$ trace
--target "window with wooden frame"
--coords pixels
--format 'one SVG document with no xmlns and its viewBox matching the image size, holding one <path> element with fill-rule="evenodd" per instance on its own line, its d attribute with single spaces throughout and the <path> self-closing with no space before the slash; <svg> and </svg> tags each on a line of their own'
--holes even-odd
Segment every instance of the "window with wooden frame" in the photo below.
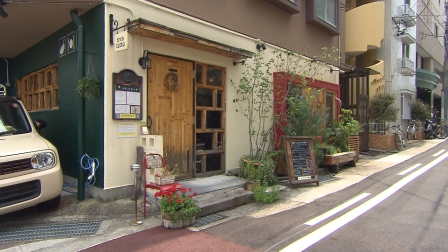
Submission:
<svg viewBox="0 0 448 252">
<path fill-rule="evenodd" d="M 225 69 L 200 63 L 196 63 L 195 86 L 196 102 L 195 106 L 196 130 L 195 138 L 196 154 L 196 174 L 203 174 L 213 172 L 219 173 L 224 170 L 225 114 L 225 84 L 226 76 Z"/>
<path fill-rule="evenodd" d="M 28 111 L 48 110 L 57 108 L 59 107 L 58 98 L 58 67 L 57 63 L 32 73 L 22 78 L 17 80 L 17 87 L 18 99 L 20 99 L 25 106 Z"/>
</svg>

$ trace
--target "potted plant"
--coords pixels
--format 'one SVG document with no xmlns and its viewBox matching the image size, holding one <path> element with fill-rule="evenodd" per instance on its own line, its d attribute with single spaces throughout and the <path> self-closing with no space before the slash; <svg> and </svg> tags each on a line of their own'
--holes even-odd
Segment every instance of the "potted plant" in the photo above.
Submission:
<svg viewBox="0 0 448 252">
<path fill-rule="evenodd" d="M 169 188 L 164 190 L 161 190 L 155 193 L 155 197 L 161 198 L 160 206 L 160 210 L 162 214 L 162 220 L 164 227 L 169 228 L 179 228 L 191 225 L 195 223 L 197 215 L 201 212 L 201 210 L 197 202 L 194 198 L 197 194 L 196 192 L 193 192 L 191 188 L 187 189 L 183 187 L 179 188 L 174 185 Z"/>
<path fill-rule="evenodd" d="M 339 165 L 349 163 L 349 162 L 355 165 L 356 153 L 357 152 L 353 151 L 349 145 L 349 137 L 358 135 L 362 131 L 362 127 L 357 120 L 353 118 L 351 110 L 341 109 L 341 113 L 339 117 L 339 121 L 336 122 L 336 131 L 334 135 L 330 138 L 330 144 L 327 148 L 327 155 L 324 156 L 324 164 L 331 167 L 329 168 L 334 172 L 338 172 L 339 168 Z"/>
<path fill-rule="evenodd" d="M 393 122 L 397 121 L 399 108 L 395 107 L 395 96 L 391 94 L 381 93 L 377 93 L 370 101 L 370 115 L 371 119 L 374 123 L 373 129 L 370 129 L 371 133 L 375 133 L 377 132 L 380 134 L 369 134 L 369 147 L 372 148 L 387 150 L 395 148 L 394 146 L 393 135 L 389 134 L 386 134 L 387 130 L 386 125 L 387 122 Z"/>
<path fill-rule="evenodd" d="M 273 99 L 273 85 L 271 69 L 273 65 L 273 60 L 264 61 L 264 50 L 260 50 L 253 55 L 253 63 L 249 64 L 247 60 L 243 65 L 245 69 L 243 73 L 243 77 L 237 83 L 232 80 L 231 81 L 238 95 L 233 102 L 238 104 L 240 108 L 236 112 L 241 112 L 247 120 L 248 130 L 248 137 L 249 153 L 242 156 L 239 168 L 239 174 L 247 179 L 251 183 L 265 179 L 270 179 L 266 182 L 270 185 L 278 183 L 275 174 L 275 164 L 272 158 L 272 154 L 268 155 L 272 148 L 273 118 L 272 119 Z M 257 46 L 263 44 L 261 41 L 256 41 Z"/>
<path fill-rule="evenodd" d="M 180 175 L 180 173 L 177 167 L 177 163 L 175 166 L 175 168 L 171 169 L 170 168 L 166 166 L 162 167 L 161 173 L 156 173 L 155 176 L 155 183 L 158 185 L 165 185 L 174 183 L 175 179 L 176 176 Z"/>
</svg>

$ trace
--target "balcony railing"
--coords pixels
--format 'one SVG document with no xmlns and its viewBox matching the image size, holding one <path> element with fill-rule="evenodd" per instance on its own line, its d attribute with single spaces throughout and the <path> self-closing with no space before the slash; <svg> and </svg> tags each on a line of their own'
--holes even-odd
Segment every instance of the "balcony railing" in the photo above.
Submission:
<svg viewBox="0 0 448 252">
<path fill-rule="evenodd" d="M 415 11 L 408 5 L 406 4 L 401 6 L 400 7 L 400 17 L 404 24 L 406 24 L 406 26 L 411 27 L 415 26 L 417 21 L 416 20 L 416 15 Z"/>
<path fill-rule="evenodd" d="M 401 61 L 401 72 L 405 75 L 411 75 L 411 76 L 415 75 L 415 65 L 413 61 L 408 58 L 402 58 Z"/>
</svg>

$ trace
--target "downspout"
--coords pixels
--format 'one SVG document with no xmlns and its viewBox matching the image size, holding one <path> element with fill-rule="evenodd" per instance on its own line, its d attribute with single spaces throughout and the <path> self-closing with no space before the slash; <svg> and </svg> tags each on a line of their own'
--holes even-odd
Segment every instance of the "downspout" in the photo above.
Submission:
<svg viewBox="0 0 448 252">
<path fill-rule="evenodd" d="M 77 27 L 78 47 L 78 80 L 84 77 L 85 71 L 85 46 L 84 37 L 85 33 L 84 26 L 80 18 L 79 18 L 77 10 L 71 10 L 70 14 L 73 21 Z M 85 151 L 85 97 L 78 96 L 79 101 L 77 127 L 78 138 L 77 145 L 78 146 L 77 153 L 80 161 L 82 156 Z M 80 201 L 85 200 L 85 184 L 84 171 L 85 170 L 81 169 L 81 163 L 78 172 L 78 200 Z"/>
</svg>

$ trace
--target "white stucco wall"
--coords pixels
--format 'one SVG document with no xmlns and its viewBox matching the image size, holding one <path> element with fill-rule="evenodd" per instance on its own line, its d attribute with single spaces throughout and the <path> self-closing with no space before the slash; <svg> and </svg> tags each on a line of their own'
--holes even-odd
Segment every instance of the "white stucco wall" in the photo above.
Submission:
<svg viewBox="0 0 448 252">
<path fill-rule="evenodd" d="M 143 70 L 138 64 L 138 58 L 142 57 L 143 50 L 155 53 L 195 61 L 226 68 L 226 135 L 225 158 L 226 170 L 237 167 L 239 158 L 244 154 L 248 154 L 248 144 L 247 123 L 242 114 L 235 112 L 238 106 L 231 101 L 237 95 L 230 81 L 238 82 L 244 69 L 241 65 L 233 66 L 233 59 L 231 58 L 149 38 L 129 34 L 129 50 L 115 52 L 114 46 L 109 45 L 109 24 L 108 20 L 109 14 L 113 14 L 115 20 L 118 20 L 120 26 L 126 23 L 126 19 L 134 20 L 141 18 L 221 43 L 255 52 L 255 39 L 224 29 L 184 15 L 155 5 L 146 1 L 134 0 L 115 0 L 106 2 L 106 13 L 105 36 L 107 42 L 105 52 L 105 75 L 104 80 L 105 112 L 104 116 L 105 126 L 105 148 L 104 152 L 105 162 L 105 178 L 104 185 L 106 189 L 124 186 L 133 184 L 135 174 L 129 170 L 129 166 L 136 162 L 136 148 L 140 143 L 140 127 L 142 121 L 126 120 L 112 120 L 112 73 L 117 73 L 124 69 L 131 69 L 143 78 L 143 99 L 142 110 L 144 121 L 147 113 L 147 70 Z M 117 138 L 119 124 L 131 124 L 136 126 L 138 130 L 138 138 Z M 329 82 L 338 83 L 338 73 L 328 74 L 324 74 L 324 80 Z M 268 45 L 266 52 L 266 58 L 273 57 L 270 51 L 274 48 Z"/>
</svg>

